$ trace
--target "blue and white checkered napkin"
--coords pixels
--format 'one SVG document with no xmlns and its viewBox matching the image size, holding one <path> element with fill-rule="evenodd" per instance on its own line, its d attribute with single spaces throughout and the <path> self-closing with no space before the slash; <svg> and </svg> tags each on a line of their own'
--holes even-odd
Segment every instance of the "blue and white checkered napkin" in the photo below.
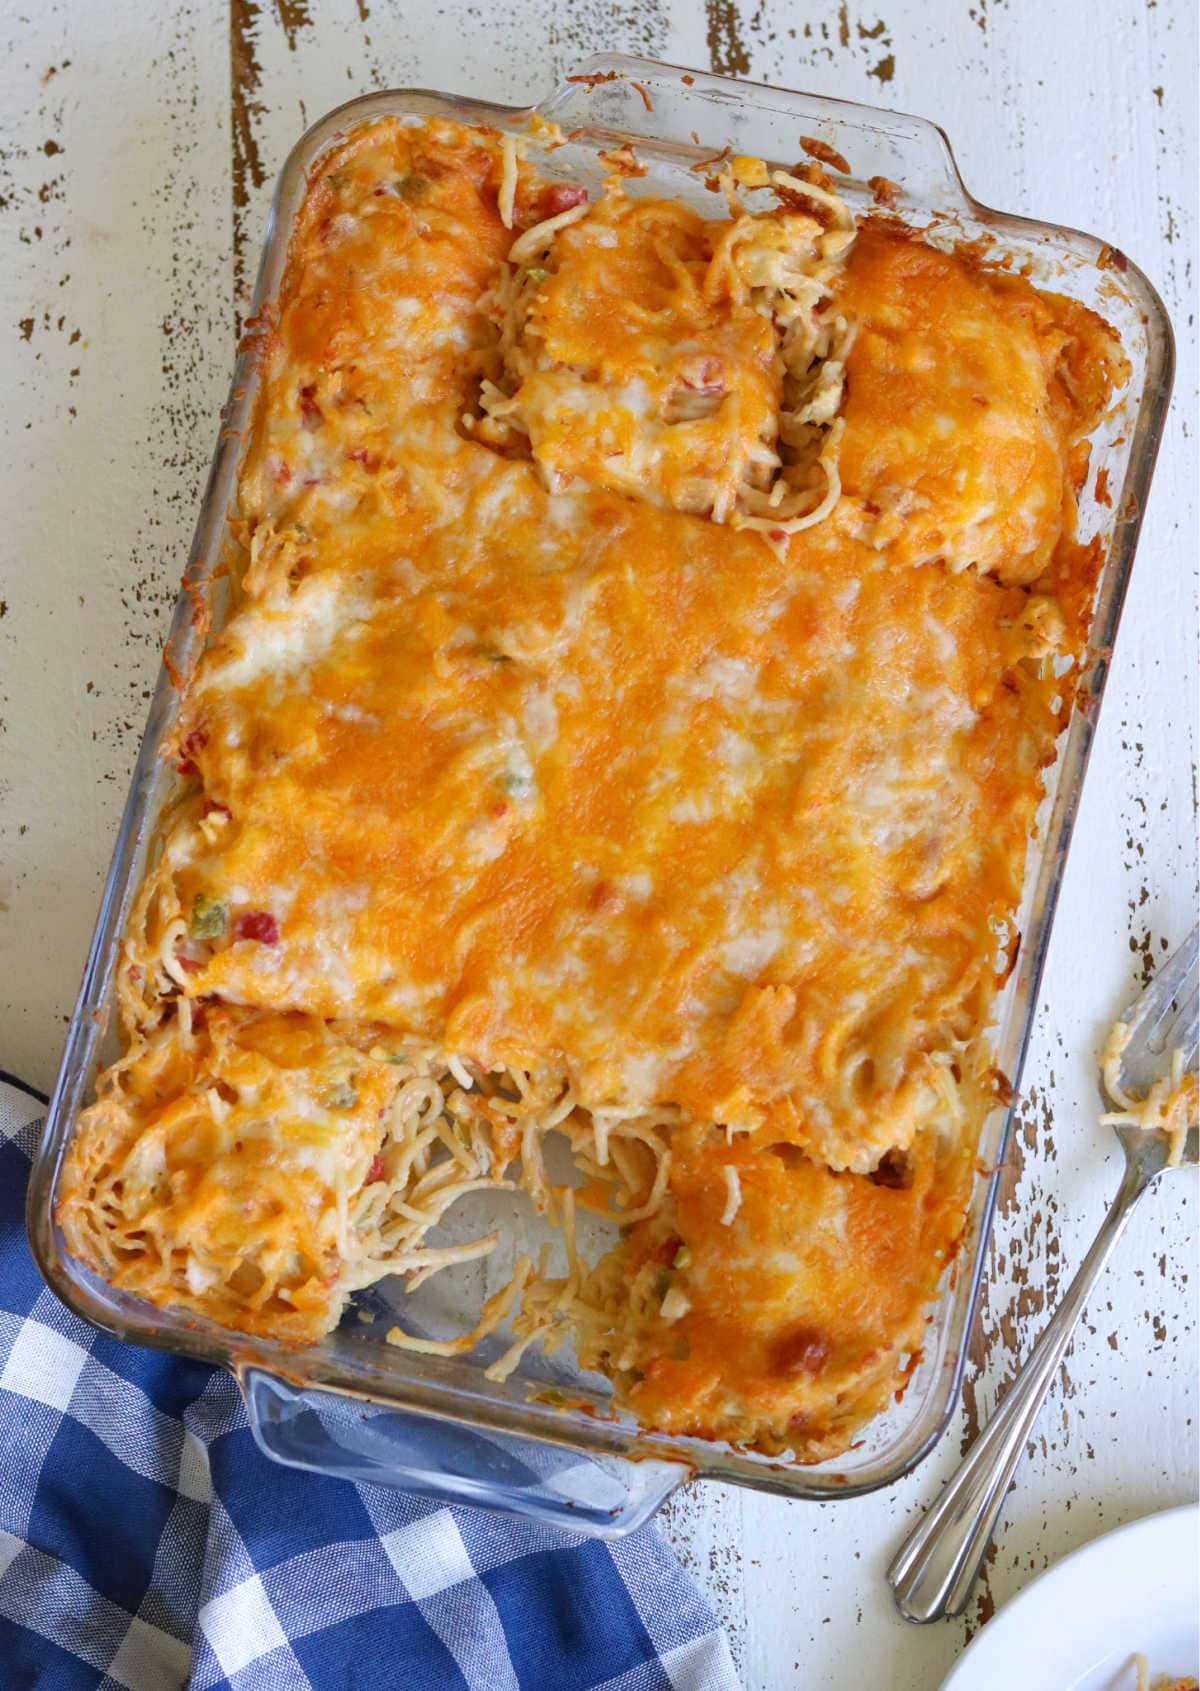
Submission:
<svg viewBox="0 0 1200 1691">
<path fill-rule="evenodd" d="M 584 1691 L 738 1691 L 728 1647 L 711 1612 L 652 1526 L 611 1544 L 389 1490 L 289 1470 L 264 1458 L 254 1443 L 234 1380 L 224 1372 L 124 1345 L 78 1321 L 44 1285 L 26 1247 L 22 1212 L 29 1163 L 45 1108 L 32 1094 L 0 1082 L 0 1686 L 5 1691 L 216 1691 Z"/>
</svg>

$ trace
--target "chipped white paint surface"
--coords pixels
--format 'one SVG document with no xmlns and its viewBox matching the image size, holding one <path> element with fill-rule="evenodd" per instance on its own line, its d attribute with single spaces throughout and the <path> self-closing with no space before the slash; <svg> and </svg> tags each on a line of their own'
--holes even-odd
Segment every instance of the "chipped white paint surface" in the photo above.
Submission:
<svg viewBox="0 0 1200 1691">
<path fill-rule="evenodd" d="M 967 183 L 984 201 L 1101 232 L 1139 261 L 1166 297 L 1181 342 L 1176 397 L 1120 637 L 1052 947 L 1028 1070 L 1023 1131 L 995 1241 L 993 1272 L 965 1406 L 933 1459 L 889 1495 L 819 1508 L 708 1485 L 685 1494 L 665 1512 L 664 1527 L 725 1618 L 748 1688 L 873 1686 L 930 1691 L 976 1624 L 1050 1560 L 1109 1526 L 1196 1495 L 1195 1181 L 1185 1175 L 1143 1210 L 1091 1311 L 1021 1472 L 972 1621 L 912 1631 L 894 1617 L 881 1578 L 891 1547 L 951 1467 L 971 1415 L 986 1418 L 1007 1370 L 1082 1252 L 1117 1178 L 1117 1161 L 1096 1118 L 1093 1057 L 1104 1027 L 1194 912 L 1196 704 L 1195 8 L 1165 0 L 815 0 L 748 0 L 743 20 L 733 0 L 514 0 L 499 12 L 467 0 L 41 0 L 0 18 L 0 342 L 5 510 L 0 553 L 0 1064 L 51 1083 L 232 359 L 237 291 L 252 266 L 271 177 L 307 119 L 373 85 L 423 85 L 524 102 L 590 50 L 618 47 L 926 114 L 949 130 Z"/>
</svg>

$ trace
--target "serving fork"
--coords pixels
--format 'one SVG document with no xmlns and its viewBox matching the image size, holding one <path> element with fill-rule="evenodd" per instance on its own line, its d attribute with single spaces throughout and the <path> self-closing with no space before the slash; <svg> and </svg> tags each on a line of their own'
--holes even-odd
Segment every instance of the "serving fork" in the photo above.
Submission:
<svg viewBox="0 0 1200 1691">
<path fill-rule="evenodd" d="M 996 1525 L 1010 1484 L 1048 1390 L 1066 1352 L 1091 1290 L 1107 1263 L 1137 1203 L 1169 1166 L 1194 1166 L 1200 1157 L 1200 1136 L 1195 1120 L 1189 1121 L 1176 1164 L 1172 1164 L 1169 1133 L 1118 1122 L 1114 1128 L 1125 1153 L 1125 1173 L 1098 1234 L 1056 1312 L 1014 1380 L 998 1410 L 934 1505 L 904 1542 L 888 1569 L 888 1579 L 903 1617 L 921 1623 L 963 1612 Z M 1129 1031 L 1121 1060 L 1120 1082 L 1124 1092 L 1144 1095 L 1164 1071 L 1173 1050 L 1182 1051 L 1186 1071 L 1194 1071 L 1197 1060 L 1200 932 L 1194 930 L 1120 1019 Z"/>
</svg>

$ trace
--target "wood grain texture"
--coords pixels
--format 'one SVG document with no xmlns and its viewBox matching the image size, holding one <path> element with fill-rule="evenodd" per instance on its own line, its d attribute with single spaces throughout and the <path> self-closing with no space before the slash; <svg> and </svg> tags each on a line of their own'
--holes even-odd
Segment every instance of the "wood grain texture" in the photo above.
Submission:
<svg viewBox="0 0 1200 1691">
<path fill-rule="evenodd" d="M 886 13 L 840 0 L 706 0 L 513 0 L 501 30 L 470 0 L 107 0 L 52 0 L 0 22 L 0 312 L 6 512 L 0 554 L 0 1064 L 51 1084 L 209 455 L 274 174 L 303 127 L 326 109 L 374 86 L 425 85 L 509 101 L 532 99 L 587 52 L 617 47 L 933 116 L 951 135 L 967 185 L 986 202 L 1101 232 L 1137 260 L 1163 292 L 1180 338 L 1176 396 L 1123 623 L 1051 950 L 964 1406 L 933 1458 L 891 1493 L 846 1504 L 801 1505 L 712 1485 L 690 1489 L 665 1510 L 662 1525 L 725 1619 L 749 1691 L 854 1685 L 930 1691 L 981 1620 L 1051 1560 L 1110 1526 L 1196 1494 L 1195 1180 L 1178 1179 L 1136 1218 L 1115 1270 L 1095 1301 L 1023 1466 L 970 1618 L 916 1631 L 895 1618 L 881 1578 L 892 1549 L 982 1420 L 1083 1251 L 1118 1176 L 1115 1150 L 1096 1121 L 1095 1056 L 1108 1021 L 1191 921 L 1196 897 L 1195 200 L 1195 9 L 1148 0 L 889 0 Z"/>
</svg>

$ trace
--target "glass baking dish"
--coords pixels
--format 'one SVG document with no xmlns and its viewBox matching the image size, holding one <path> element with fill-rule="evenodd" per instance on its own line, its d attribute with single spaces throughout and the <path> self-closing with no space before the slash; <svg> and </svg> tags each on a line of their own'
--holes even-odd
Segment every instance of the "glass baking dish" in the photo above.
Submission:
<svg viewBox="0 0 1200 1691">
<path fill-rule="evenodd" d="M 1092 471 L 1105 470 L 1111 503 L 1096 502 L 1094 472 L 1080 508 L 1081 532 L 1102 534 L 1106 553 L 1092 621 L 1090 666 L 1049 782 L 1025 878 L 1019 959 L 998 1006 L 994 1032 L 997 1065 L 1018 1085 L 1064 861 L 1169 396 L 1173 362 L 1172 333 L 1159 297 L 1137 267 L 1096 237 L 993 212 L 967 194 L 942 131 L 917 118 L 615 55 L 592 58 L 534 109 L 516 109 L 424 91 L 385 91 L 344 104 L 310 129 L 289 157 L 277 185 L 250 319 L 239 353 L 184 583 L 131 785 L 47 1124 L 30 1185 L 28 1219 L 32 1247 L 46 1280 L 74 1312 L 122 1338 L 227 1366 L 240 1381 L 255 1435 L 268 1454 L 289 1464 L 543 1518 L 588 1533 L 616 1536 L 640 1524 L 683 1478 L 712 1477 L 804 1499 L 854 1497 L 897 1480 L 927 1454 L 947 1422 L 959 1390 L 1012 1109 L 996 1108 L 984 1124 L 967 1231 L 930 1313 L 926 1342 L 901 1399 L 843 1457 L 809 1468 L 722 1444 L 645 1432 L 611 1410 L 603 1385 L 563 1357 L 529 1354 L 505 1384 L 488 1382 L 482 1369 L 506 1342 L 497 1334 L 469 1359 L 446 1359 L 396 1350 L 382 1341 L 389 1315 L 403 1307 L 403 1325 L 442 1337 L 471 1323 L 480 1298 L 506 1278 L 502 1264 L 472 1263 L 444 1272 L 411 1298 L 387 1282 L 360 1297 L 339 1330 L 303 1352 L 218 1329 L 115 1292 L 66 1255 L 53 1219 L 64 1151 L 101 1059 L 113 1051 L 114 974 L 121 934 L 174 773 L 159 751 L 178 711 L 177 676 L 187 674 L 198 653 L 197 595 L 222 616 L 220 563 L 228 550 L 240 444 L 255 402 L 262 314 L 279 291 L 292 225 L 316 160 L 355 126 L 384 115 L 438 115 L 520 132 L 534 111 L 559 124 L 570 140 L 547 159 L 549 173 L 595 183 L 600 149 L 631 142 L 650 173 L 637 184 L 713 205 L 694 167 L 726 147 L 789 165 L 805 137 L 833 146 L 855 173 L 838 187 L 859 212 L 881 196 L 939 240 L 979 240 L 1044 285 L 1094 304 L 1119 331 L 1132 366 L 1132 379 L 1093 445 Z M 517 1199 L 487 1195 L 492 1221 L 519 1233 L 523 1249 L 550 1237 Z"/>
</svg>

